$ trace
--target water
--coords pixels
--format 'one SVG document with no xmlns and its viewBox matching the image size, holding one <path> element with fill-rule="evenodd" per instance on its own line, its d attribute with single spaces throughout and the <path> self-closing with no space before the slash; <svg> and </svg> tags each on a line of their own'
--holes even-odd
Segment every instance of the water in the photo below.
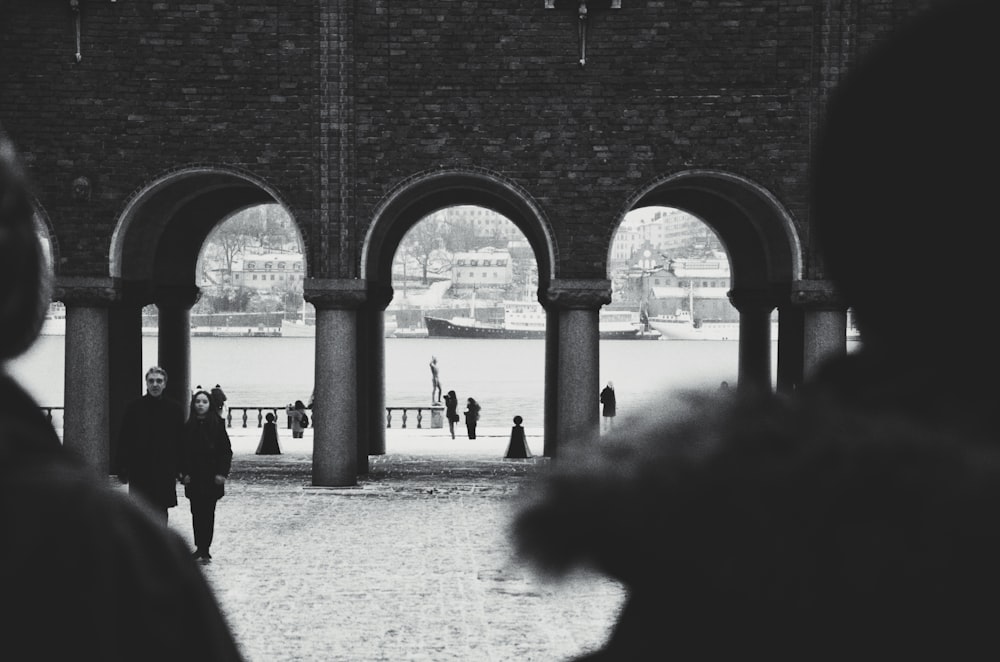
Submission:
<svg viewBox="0 0 1000 662">
<path fill-rule="evenodd" d="M 386 405 L 391 406 L 430 404 L 431 392 L 430 358 L 436 355 L 443 391 L 456 390 L 461 408 L 466 398 L 472 396 L 483 405 L 481 426 L 510 426 L 513 415 L 521 415 L 529 428 L 542 426 L 544 393 L 544 340 L 511 340 L 420 338 L 406 339 L 386 338 Z M 615 383 L 619 416 L 659 408 L 673 390 L 688 388 L 716 388 L 723 379 L 735 385 L 737 376 L 738 341 L 620 341 L 600 342 L 600 388 L 609 380 Z M 208 388 L 220 383 L 233 406 L 282 406 L 299 398 L 307 403 L 313 390 L 314 338 L 196 337 L 192 339 L 192 387 L 198 384 Z M 9 370 L 42 405 L 62 407 L 64 400 L 64 336 L 43 336 L 27 354 L 10 363 Z M 143 367 L 157 364 L 157 338 L 143 337 Z M 136 374 L 137 394 L 143 391 L 143 374 Z M 594 407 L 598 408 L 598 392 L 594 392 Z"/>
</svg>

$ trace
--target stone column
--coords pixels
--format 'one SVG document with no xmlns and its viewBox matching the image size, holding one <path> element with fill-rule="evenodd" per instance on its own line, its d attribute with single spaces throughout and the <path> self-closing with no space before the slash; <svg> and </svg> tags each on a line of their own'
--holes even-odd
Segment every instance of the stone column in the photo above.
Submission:
<svg viewBox="0 0 1000 662">
<path fill-rule="evenodd" d="M 109 400 L 111 440 L 110 455 L 112 473 L 116 465 L 118 434 L 126 405 L 143 394 L 144 390 L 142 378 L 144 371 L 142 364 L 142 305 L 152 301 L 151 291 L 144 285 L 122 281 L 120 289 L 121 297 L 118 303 L 109 309 Z"/>
<path fill-rule="evenodd" d="M 359 400 L 371 397 L 359 388 L 357 352 L 358 348 L 358 310 L 365 303 L 367 287 L 364 279 L 306 279 L 304 297 L 316 307 L 316 340 L 313 456 L 312 481 L 314 486 L 337 487 L 357 485 L 359 459 L 358 452 L 359 444 L 358 423 Z"/>
<path fill-rule="evenodd" d="M 183 405 L 185 417 L 189 414 L 191 389 L 190 376 L 191 333 L 190 310 L 200 297 L 201 293 L 196 285 L 157 285 L 154 292 L 154 300 L 158 309 L 158 365 L 167 372 L 167 384 L 163 394 Z"/>
<path fill-rule="evenodd" d="M 847 306 L 842 297 L 836 291 L 831 281 L 820 280 L 796 281 L 792 289 L 792 302 L 803 310 L 803 369 L 804 379 L 808 380 L 818 366 L 830 357 L 846 354 Z"/>
<path fill-rule="evenodd" d="M 734 307 L 740 312 L 740 325 L 738 369 L 738 388 L 742 390 L 771 389 L 771 314 L 776 305 L 774 294 L 768 290 L 738 289 L 729 292 L 729 298 Z"/>
<path fill-rule="evenodd" d="M 777 348 L 777 363 L 776 390 L 780 393 L 790 393 L 794 391 L 803 383 L 803 350 L 804 318 L 802 309 L 792 305 L 788 302 L 779 306 L 779 330 Z"/>
<path fill-rule="evenodd" d="M 558 399 L 559 337 L 558 331 L 560 313 L 553 307 L 548 307 L 546 311 L 546 326 L 544 380 L 544 419 L 543 442 L 543 456 L 553 458 L 556 452 L 558 433 Z"/>
<path fill-rule="evenodd" d="M 64 424 L 63 443 L 66 448 L 84 460 L 100 476 L 106 477 L 110 470 L 109 372 L 108 311 L 119 295 L 115 282 L 111 277 L 58 277 L 52 299 L 64 302 L 66 307 Z"/>
<path fill-rule="evenodd" d="M 360 311 L 367 321 L 367 342 L 361 343 L 366 351 L 359 351 L 359 378 L 363 383 L 368 397 L 359 401 L 359 432 L 362 437 L 359 447 L 359 469 L 363 469 L 363 473 L 367 473 L 368 465 L 367 455 L 381 455 L 386 453 L 385 410 L 385 353 L 384 320 L 385 310 L 393 298 L 393 291 L 391 286 L 369 283 L 366 301 Z"/>
<path fill-rule="evenodd" d="M 558 325 L 556 329 L 548 329 L 547 334 L 557 332 L 556 401 L 556 419 L 555 440 L 546 444 L 552 458 L 558 454 L 558 447 L 565 447 L 569 444 L 589 443 L 598 437 L 599 429 L 599 311 L 601 306 L 611 302 L 611 284 L 609 280 L 596 280 L 557 279 L 550 282 L 546 295 L 549 306 L 557 311 Z"/>
</svg>

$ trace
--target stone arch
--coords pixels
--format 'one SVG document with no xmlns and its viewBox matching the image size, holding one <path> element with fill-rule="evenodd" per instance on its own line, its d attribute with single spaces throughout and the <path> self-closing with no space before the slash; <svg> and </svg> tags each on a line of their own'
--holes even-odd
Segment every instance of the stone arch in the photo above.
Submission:
<svg viewBox="0 0 1000 662">
<path fill-rule="evenodd" d="M 117 283 L 118 295 L 109 325 L 111 377 L 110 386 L 112 403 L 126 402 L 132 397 L 129 386 L 141 371 L 141 307 L 155 302 L 159 310 L 158 363 L 168 370 L 167 394 L 187 407 L 190 387 L 190 310 L 199 297 L 197 266 L 203 245 L 214 228 L 235 213 L 254 205 L 281 202 L 276 190 L 255 175 L 226 166 L 196 164 L 180 167 L 164 172 L 133 192 L 125 203 L 111 239 L 108 268 L 112 281 Z M 111 415 L 113 424 L 122 413 L 113 409 Z"/>
<path fill-rule="evenodd" d="M 44 246 L 43 250 L 46 252 L 46 257 L 52 276 L 58 275 L 59 271 L 60 257 L 60 243 L 53 224 L 47 212 L 37 199 L 33 198 L 32 201 L 33 217 L 37 232 L 44 237 Z"/>
<path fill-rule="evenodd" d="M 112 237 L 109 261 L 109 276 L 125 281 L 167 285 L 194 285 L 198 257 L 202 245 L 216 225 L 240 210 L 259 204 L 278 203 L 288 209 L 274 188 L 255 176 L 230 167 L 211 165 L 195 165 L 178 168 L 162 174 L 133 193 L 127 200 Z"/>
<path fill-rule="evenodd" d="M 793 290 L 803 274 L 801 241 L 790 213 L 770 191 L 750 179 L 730 172 L 705 169 L 691 169 L 665 176 L 645 186 L 627 201 L 620 215 L 619 224 L 627 211 L 653 205 L 677 208 L 696 216 L 713 229 L 725 247 L 730 263 L 731 282 L 729 298 L 740 314 L 739 381 L 741 387 L 771 389 L 771 348 L 770 315 L 776 307 L 779 312 L 777 389 L 788 392 L 802 382 L 804 358 L 804 312 L 792 305 Z"/>
<path fill-rule="evenodd" d="M 619 216 L 618 223 L 610 227 L 607 240 L 609 255 L 614 234 L 627 212 L 647 206 L 661 206 L 677 208 L 695 215 L 714 230 L 724 245 L 731 261 L 733 289 L 785 289 L 802 275 L 802 256 L 801 243 L 791 215 L 772 193 L 752 180 L 724 171 L 700 169 L 683 171 L 660 178 L 644 187 L 628 199 Z"/>
<path fill-rule="evenodd" d="M 392 258 L 406 232 L 427 215 L 446 207 L 461 205 L 474 205 L 491 209 L 512 221 L 525 236 L 535 254 L 539 276 L 539 290 L 543 291 L 553 277 L 556 263 L 556 245 L 553 239 L 554 234 L 542 209 L 527 192 L 515 183 L 495 173 L 482 169 L 438 169 L 419 173 L 399 183 L 377 206 L 363 244 L 361 270 L 364 278 L 373 283 L 391 284 Z"/>
</svg>

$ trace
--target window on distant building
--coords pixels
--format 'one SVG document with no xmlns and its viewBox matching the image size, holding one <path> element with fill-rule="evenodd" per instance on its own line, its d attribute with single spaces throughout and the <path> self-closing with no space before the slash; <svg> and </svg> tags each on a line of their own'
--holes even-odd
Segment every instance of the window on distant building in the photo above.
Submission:
<svg viewBox="0 0 1000 662">
<path fill-rule="evenodd" d="M 264 266 L 264 267 L 266 271 L 270 271 L 273 267 L 273 263 L 271 262 L 266 262 Z"/>
<path fill-rule="evenodd" d="M 246 267 L 248 271 L 252 271 L 256 268 L 255 266 L 255 262 L 248 262 Z"/>
<path fill-rule="evenodd" d="M 458 259 L 457 262 L 457 266 L 465 266 L 465 259 Z"/>
<path fill-rule="evenodd" d="M 470 260 L 470 266 L 478 266 L 478 260 Z"/>
<path fill-rule="evenodd" d="M 285 263 L 283 262 L 278 262 L 278 269 L 280 270 L 284 270 L 285 268 Z"/>
<path fill-rule="evenodd" d="M 258 275 L 254 274 L 252 280 L 256 281 L 258 277 L 256 276 Z"/>
<path fill-rule="evenodd" d="M 486 259 L 488 260 L 483 260 L 483 266 L 486 267 L 490 266 L 490 260 Z"/>
</svg>

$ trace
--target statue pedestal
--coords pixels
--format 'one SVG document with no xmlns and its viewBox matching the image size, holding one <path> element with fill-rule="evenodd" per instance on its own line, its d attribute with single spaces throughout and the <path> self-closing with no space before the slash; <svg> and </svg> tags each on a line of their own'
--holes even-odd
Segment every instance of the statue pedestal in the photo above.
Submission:
<svg viewBox="0 0 1000 662">
<path fill-rule="evenodd" d="M 444 428 L 444 412 L 445 410 L 443 406 L 431 406 L 431 428 Z"/>
</svg>

